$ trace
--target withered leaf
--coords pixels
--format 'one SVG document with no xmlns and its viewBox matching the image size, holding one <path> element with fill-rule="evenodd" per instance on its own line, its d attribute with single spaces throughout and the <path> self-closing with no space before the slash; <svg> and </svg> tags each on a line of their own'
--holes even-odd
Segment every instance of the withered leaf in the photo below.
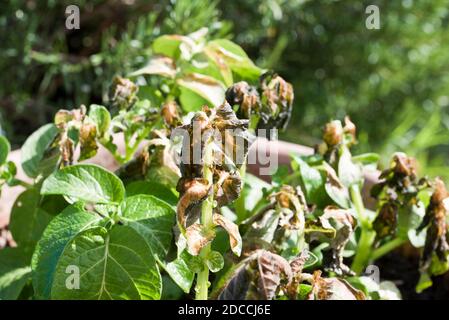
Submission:
<svg viewBox="0 0 449 320">
<path fill-rule="evenodd" d="M 396 203 L 392 201 L 386 201 L 381 207 L 378 214 L 373 223 L 373 227 L 376 232 L 377 239 L 381 239 L 386 237 L 395 235 L 397 226 L 398 214 L 398 207 Z"/>
<path fill-rule="evenodd" d="M 187 250 L 191 255 L 196 256 L 200 253 L 201 249 L 210 243 L 215 237 L 215 233 L 211 230 L 206 230 L 200 223 L 195 223 L 188 227 L 186 230 Z"/>
<path fill-rule="evenodd" d="M 109 91 L 109 98 L 113 106 L 119 109 L 129 109 L 137 100 L 137 95 L 138 87 L 133 82 L 128 79 L 116 76 L 113 80 L 112 84 Z"/>
<path fill-rule="evenodd" d="M 213 217 L 213 221 L 215 225 L 220 226 L 224 229 L 225 229 L 229 236 L 230 240 L 231 250 L 238 256 L 240 256 L 242 248 L 242 240 L 239 231 L 238 226 L 228 219 L 223 216 L 219 214 L 214 214 Z"/>
<path fill-rule="evenodd" d="M 448 236 L 448 227 L 447 223 L 448 211 L 447 204 L 449 200 L 449 194 L 442 180 L 436 177 L 434 191 L 431 197 L 429 205 L 427 208 L 425 216 L 421 225 L 419 226 L 418 231 L 421 231 L 424 227 L 428 226 L 424 248 L 421 260 L 421 269 L 426 270 L 430 265 L 432 261 L 432 256 L 434 252 L 439 260 L 445 262 L 447 258 L 447 254 L 449 253 L 449 246 L 447 238 Z"/>
<path fill-rule="evenodd" d="M 290 265 L 284 258 L 280 256 L 265 250 L 257 250 L 235 267 L 233 271 L 228 275 L 227 280 L 220 292 L 219 299 L 233 299 L 237 300 L 246 299 L 269 300 L 273 299 L 279 293 L 281 282 L 289 283 L 292 278 L 292 273 Z"/>
<path fill-rule="evenodd" d="M 207 180 L 199 178 L 193 179 L 187 179 L 181 178 L 178 182 L 177 189 L 182 195 L 179 200 L 177 207 L 177 217 L 178 225 L 182 228 L 186 228 L 186 217 L 189 208 L 205 199 L 209 193 L 210 187 Z"/>
<path fill-rule="evenodd" d="M 245 119 L 250 119 L 253 113 L 257 113 L 260 109 L 260 100 L 259 95 L 255 87 L 250 86 L 247 82 L 243 81 L 235 84 L 226 90 L 226 98 L 227 102 L 231 105 L 238 105 L 239 107 L 237 113 L 237 117 Z"/>
<path fill-rule="evenodd" d="M 327 206 L 324 211 L 324 214 L 319 218 L 322 226 L 327 229 L 335 229 L 335 237 L 332 238 L 330 242 L 330 250 L 326 256 L 325 254 L 324 260 L 325 268 L 330 271 L 334 272 L 338 275 L 353 274 L 349 267 L 344 264 L 342 253 L 352 234 L 356 224 L 349 210 L 340 209 L 332 206 Z"/>
<path fill-rule="evenodd" d="M 278 128 L 285 129 L 291 116 L 294 94 L 292 85 L 276 74 L 272 72 L 267 72 L 260 77 L 261 97 L 261 101 L 260 120 L 257 126 L 260 129 L 265 129 Z"/>
<path fill-rule="evenodd" d="M 259 286 L 259 292 L 264 300 L 270 300 L 274 298 L 276 294 L 280 284 L 282 278 L 286 278 L 287 283 L 291 281 L 292 275 L 292 271 L 290 266 L 284 258 L 280 256 L 264 250 L 260 250 L 258 253 L 257 262 L 258 262 L 259 276 L 258 282 Z"/>
<path fill-rule="evenodd" d="M 308 297 L 309 300 L 365 300 L 366 298 L 364 294 L 360 291 L 354 288 L 346 281 L 342 279 L 334 278 L 321 278 L 321 270 L 316 270 L 313 275 L 312 284 L 312 289 Z"/>
<path fill-rule="evenodd" d="M 97 153 L 98 147 L 96 139 L 97 131 L 95 124 L 89 123 L 85 123 L 81 125 L 79 132 L 80 152 L 80 156 L 79 160 L 81 161 L 93 157 Z"/>
</svg>

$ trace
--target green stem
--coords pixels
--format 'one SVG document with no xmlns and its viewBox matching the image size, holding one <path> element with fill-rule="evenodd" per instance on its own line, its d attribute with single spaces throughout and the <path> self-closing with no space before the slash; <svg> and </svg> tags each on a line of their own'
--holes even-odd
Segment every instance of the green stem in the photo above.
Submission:
<svg viewBox="0 0 449 320">
<path fill-rule="evenodd" d="M 395 239 L 386 243 L 380 247 L 375 250 L 372 254 L 371 258 L 374 260 L 378 259 L 386 254 L 391 251 L 397 248 L 406 242 L 408 241 L 402 238 L 395 238 Z"/>
<path fill-rule="evenodd" d="M 238 219 L 241 221 L 245 220 L 247 217 L 246 218 L 245 199 L 245 195 L 243 191 L 244 186 L 242 186 L 242 192 L 241 192 L 239 197 L 235 200 L 235 208 Z M 241 179 L 243 185 L 245 180 L 244 178 L 246 174 L 246 163 L 243 163 L 239 171 Z"/>
<path fill-rule="evenodd" d="M 371 252 L 373 241 L 374 243 L 376 233 L 372 230 L 362 228 L 360 237 L 357 249 L 357 252 L 353 262 L 351 268 L 356 274 L 360 274 L 364 270 L 371 258 Z"/>
<path fill-rule="evenodd" d="M 210 143 L 206 143 L 206 148 L 204 157 L 203 176 L 209 183 L 211 185 L 212 189 L 209 195 L 206 199 L 202 204 L 201 221 L 202 225 L 205 230 L 210 230 L 214 227 L 213 222 L 213 204 L 214 200 L 213 185 L 213 172 L 211 168 L 213 163 L 213 151 Z M 209 275 L 209 271 L 208 267 L 204 264 L 203 270 L 198 273 L 196 287 L 196 300 L 208 300 Z M 207 259 L 207 258 L 211 251 L 211 246 L 210 244 L 201 249 L 200 256 L 203 260 Z"/>
<path fill-rule="evenodd" d="M 371 257 L 371 250 L 375 237 L 376 233 L 372 229 L 371 224 L 366 216 L 362 198 L 359 187 L 356 183 L 349 188 L 352 202 L 353 202 L 358 218 L 360 222 L 361 232 L 360 238 L 358 244 L 357 251 L 353 262 L 351 268 L 356 274 L 360 274 L 366 266 L 369 261 Z"/>
<path fill-rule="evenodd" d="M 33 185 L 26 182 L 22 180 L 18 179 L 14 179 L 14 183 L 15 185 L 19 185 L 27 189 L 29 189 L 33 188 Z"/>
<path fill-rule="evenodd" d="M 359 186 L 356 184 L 352 184 L 349 189 L 351 198 L 357 213 L 357 216 L 362 225 L 362 227 L 368 227 L 369 223 L 366 216 L 362 197 L 361 195 Z"/>
</svg>

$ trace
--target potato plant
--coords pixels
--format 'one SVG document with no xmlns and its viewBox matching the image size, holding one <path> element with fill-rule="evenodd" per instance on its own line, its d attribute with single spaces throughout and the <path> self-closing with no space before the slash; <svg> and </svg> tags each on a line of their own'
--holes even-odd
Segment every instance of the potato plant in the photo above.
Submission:
<svg viewBox="0 0 449 320">
<path fill-rule="evenodd" d="M 291 155 L 291 166 L 280 166 L 268 183 L 246 172 L 247 153 L 261 129 L 284 129 L 292 112 L 293 90 L 291 85 L 274 72 L 258 68 L 239 46 L 226 39 L 206 41 L 206 28 L 186 36 L 167 35 L 157 38 L 152 45 L 152 55 L 144 67 L 126 76 L 113 78 L 107 106 L 91 105 L 57 112 L 53 123 L 43 126 L 29 137 L 22 148 L 22 169 L 34 182 L 29 184 L 16 176 L 16 165 L 8 160 L 9 142 L 0 136 L 0 185 L 25 187 L 12 208 L 9 228 L 17 245 L 0 250 L 0 299 L 290 299 L 294 300 L 365 299 L 397 299 L 401 294 L 391 281 L 376 282 L 364 272 L 381 257 L 406 243 L 421 249 L 420 279 L 415 288 L 420 291 L 432 285 L 431 277 L 448 271 L 447 214 L 448 194 L 442 181 L 418 177 L 415 161 L 400 152 L 393 155 L 390 167 L 380 173 L 379 181 L 370 190 L 377 204 L 372 210 L 366 208 L 361 194 L 366 170 L 376 170 L 378 155 L 371 153 L 352 156 L 351 147 L 357 143 L 356 126 L 348 119 L 331 121 L 324 127 L 322 141 L 311 156 Z M 121 166 L 116 172 L 88 162 L 104 147 Z"/>
</svg>

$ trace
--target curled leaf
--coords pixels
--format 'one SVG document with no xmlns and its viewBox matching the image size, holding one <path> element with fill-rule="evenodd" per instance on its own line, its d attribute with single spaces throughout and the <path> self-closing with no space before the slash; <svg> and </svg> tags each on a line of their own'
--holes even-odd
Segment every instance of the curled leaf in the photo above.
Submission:
<svg viewBox="0 0 449 320">
<path fill-rule="evenodd" d="M 349 267 L 344 264 L 342 254 L 345 247 L 348 242 L 356 224 L 349 210 L 340 209 L 332 206 L 325 207 L 324 214 L 319 219 L 322 226 L 326 229 L 335 229 L 335 235 L 330 242 L 330 249 L 329 254 L 325 256 L 324 263 L 327 270 L 334 272 L 338 275 L 349 275 L 353 274 Z"/>
<path fill-rule="evenodd" d="M 146 66 L 134 72 L 129 75 L 131 77 L 135 77 L 141 75 L 158 75 L 170 78 L 174 78 L 176 74 L 176 67 L 174 62 L 172 58 L 160 56 L 155 56 L 148 62 Z"/>
<path fill-rule="evenodd" d="M 282 283 L 289 283 L 292 278 L 292 273 L 290 265 L 284 258 L 280 256 L 265 250 L 257 250 L 235 267 L 228 276 L 223 286 L 221 287 L 218 298 L 221 300 L 225 299 L 240 300 L 246 299 L 269 300 L 275 298 L 281 288 Z"/>
<path fill-rule="evenodd" d="M 206 264 L 211 272 L 215 273 L 222 269 L 224 265 L 224 261 L 223 257 L 219 252 L 215 251 L 211 251 L 207 257 L 206 260 Z"/>
<path fill-rule="evenodd" d="M 324 162 L 323 165 L 327 177 L 326 178 L 325 189 L 330 198 L 338 205 L 344 208 L 350 208 L 349 194 L 348 189 L 342 184 L 335 171 L 331 166 Z"/>
<path fill-rule="evenodd" d="M 171 101 L 166 103 L 162 106 L 161 113 L 165 123 L 168 128 L 173 128 L 178 126 L 181 124 L 181 120 L 179 112 L 177 103 L 175 101 Z"/>
<path fill-rule="evenodd" d="M 441 262 L 447 262 L 449 252 L 448 235 L 449 234 L 447 221 L 449 208 L 448 209 L 449 195 L 443 181 L 438 178 L 435 181 L 435 188 L 430 200 L 429 206 L 427 208 L 425 216 L 421 226 L 417 227 L 419 231 L 428 226 L 425 244 L 421 260 L 421 269 L 426 270 L 431 265 L 433 253 L 435 254 Z"/>
<path fill-rule="evenodd" d="M 182 195 L 179 200 L 177 207 L 177 217 L 178 223 L 182 229 L 186 227 L 186 217 L 189 213 L 189 209 L 198 204 L 207 197 L 210 187 L 207 180 L 199 178 L 187 180 L 183 178 L 179 180 L 177 187 L 177 191 Z"/>
<path fill-rule="evenodd" d="M 258 93 L 255 87 L 250 86 L 247 82 L 243 81 L 235 84 L 226 90 L 226 98 L 227 102 L 231 105 L 238 105 L 239 107 L 237 113 L 237 117 L 245 119 L 250 119 L 253 114 L 258 112 L 261 108 L 260 103 L 260 98 Z"/>
<path fill-rule="evenodd" d="M 262 106 L 260 114 L 261 118 L 257 126 L 260 129 L 280 128 L 285 129 L 291 116 L 294 94 L 292 85 L 276 74 L 272 72 L 267 72 L 260 77 L 261 97 L 261 102 Z"/>
<path fill-rule="evenodd" d="M 116 76 L 113 80 L 112 84 L 109 91 L 109 98 L 113 107 L 117 108 L 120 110 L 124 109 L 125 110 L 130 108 L 137 100 L 137 95 L 138 87 L 133 82 L 128 79 Z"/>
<path fill-rule="evenodd" d="M 382 205 L 376 218 L 373 223 L 373 227 L 376 232 L 376 236 L 379 240 L 386 237 L 395 235 L 397 226 L 398 214 L 398 205 L 391 201 L 390 202 L 386 202 Z"/>
<path fill-rule="evenodd" d="M 187 250 L 191 255 L 196 256 L 200 253 L 201 249 L 210 243 L 214 238 L 215 234 L 212 230 L 208 230 L 200 224 L 196 223 L 188 227 L 186 230 Z"/>
<path fill-rule="evenodd" d="M 258 280 L 259 288 L 258 292 L 264 300 L 270 300 L 274 298 L 276 294 L 282 279 L 285 278 L 288 284 L 291 280 L 292 276 L 292 271 L 290 266 L 286 260 L 280 256 L 264 250 L 258 252 L 258 256 L 257 260 L 258 264 L 259 274 L 258 273 L 259 279 Z"/>
<path fill-rule="evenodd" d="M 214 214 L 213 217 L 213 221 L 215 225 L 220 226 L 224 229 L 225 229 L 229 236 L 230 240 L 231 250 L 238 256 L 240 256 L 242 248 L 242 240 L 239 231 L 238 226 L 232 222 L 230 220 L 219 214 Z"/>
<path fill-rule="evenodd" d="M 366 300 L 365 295 L 360 291 L 354 288 L 346 281 L 342 279 L 334 278 L 321 278 L 321 270 L 316 270 L 313 275 L 312 281 L 312 289 L 308 297 L 309 300 Z"/>
</svg>

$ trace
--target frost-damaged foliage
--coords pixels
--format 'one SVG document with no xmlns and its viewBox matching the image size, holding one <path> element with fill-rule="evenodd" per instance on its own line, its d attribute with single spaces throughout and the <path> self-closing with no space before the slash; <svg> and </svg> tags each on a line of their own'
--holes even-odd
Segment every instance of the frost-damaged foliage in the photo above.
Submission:
<svg viewBox="0 0 449 320">
<path fill-rule="evenodd" d="M 202 270 L 198 272 L 197 287 L 197 297 L 202 299 L 207 298 L 208 283 L 208 268 L 215 273 L 222 268 L 223 260 L 220 253 L 211 250 L 210 244 L 215 236 L 215 226 L 221 226 L 229 235 L 231 249 L 236 255 L 240 255 L 242 248 L 242 242 L 237 225 L 219 213 L 219 208 L 237 199 L 241 191 L 242 183 L 239 170 L 246 158 L 246 154 L 252 140 L 247 130 L 248 120 L 239 120 L 227 102 L 212 110 L 206 107 L 202 111 L 195 114 L 188 125 L 181 127 L 187 134 L 184 138 L 181 156 L 181 168 L 182 176 L 177 185 L 180 197 L 177 209 L 177 216 L 178 226 L 181 232 L 178 242 L 178 250 L 183 250 L 184 244 L 189 254 L 200 257 L 203 262 Z M 214 260 L 219 261 L 217 265 L 211 261 L 211 253 Z"/>
<path fill-rule="evenodd" d="M 245 172 L 247 153 L 259 129 L 283 129 L 288 123 L 293 103 L 293 87 L 278 75 L 255 66 L 242 49 L 227 39 L 209 40 L 206 28 L 188 35 L 164 35 L 154 40 L 146 66 L 132 73 L 112 79 L 108 103 L 57 111 L 53 122 L 40 128 L 28 138 L 21 150 L 22 169 L 33 183 L 17 179 L 15 163 L 8 161 L 10 143 L 0 135 L 0 185 L 25 187 L 13 206 L 9 228 L 1 231 L 0 254 L 0 299 L 176 299 L 180 298 L 329 300 L 338 299 L 399 299 L 401 294 L 391 281 L 376 282 L 363 274 L 368 265 L 406 242 L 421 250 L 419 292 L 431 285 L 431 277 L 448 271 L 448 193 L 441 179 L 418 178 L 416 161 L 401 153 L 393 155 L 391 166 L 381 173 L 371 192 L 376 201 L 373 211 L 366 209 L 361 194 L 366 171 L 376 169 L 378 156 L 372 153 L 353 156 L 350 148 L 356 144 L 356 126 L 348 119 L 331 121 L 324 128 L 322 141 L 311 156 L 292 155 L 291 167 L 280 167 L 269 184 Z M 115 173 L 86 162 L 97 154 L 104 147 L 121 166 Z M 118 147 L 117 140 L 123 140 L 124 149 Z"/>
<path fill-rule="evenodd" d="M 261 76 L 257 86 L 252 86 L 244 81 L 236 83 L 226 91 L 226 100 L 232 105 L 238 105 L 237 117 L 244 119 L 250 119 L 256 129 L 270 129 L 277 128 L 282 129 L 286 128 L 291 115 L 294 96 L 292 85 L 273 72 L 267 72 Z"/>
</svg>

